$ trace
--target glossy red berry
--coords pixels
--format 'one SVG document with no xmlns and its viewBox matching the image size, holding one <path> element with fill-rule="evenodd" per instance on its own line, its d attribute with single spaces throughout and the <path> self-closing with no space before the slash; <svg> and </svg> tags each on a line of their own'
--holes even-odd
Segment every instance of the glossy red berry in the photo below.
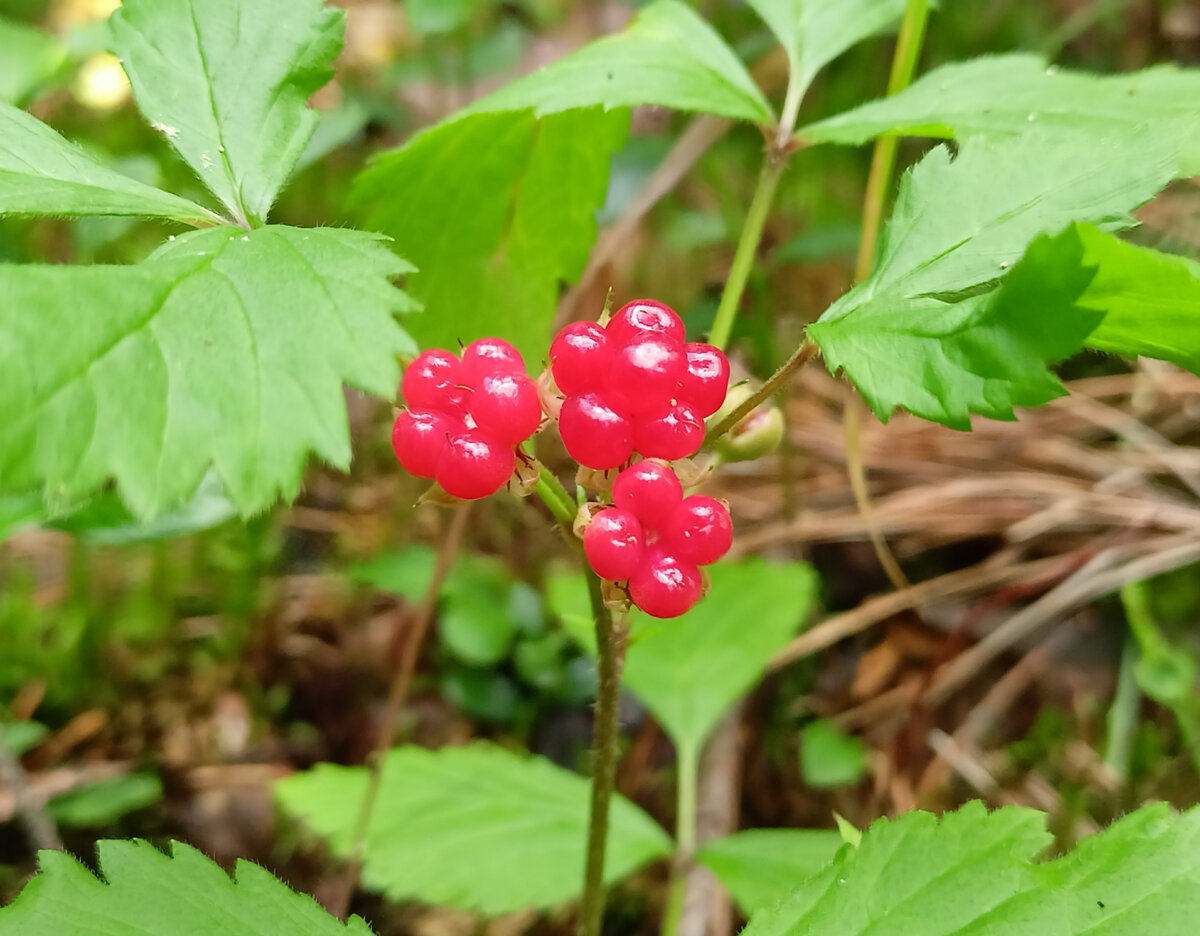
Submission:
<svg viewBox="0 0 1200 936">
<path fill-rule="evenodd" d="M 507 482 L 515 467 L 515 455 L 512 447 L 475 428 L 451 436 L 438 459 L 435 476 L 438 484 L 448 493 L 466 500 L 478 499 L 494 493 Z"/>
<path fill-rule="evenodd" d="M 662 548 L 683 559 L 699 565 L 706 565 L 717 561 L 729 550 L 732 540 L 732 523 L 728 510 L 721 502 L 704 495 L 693 495 L 684 499 L 665 526 L 661 539 Z"/>
<path fill-rule="evenodd" d="M 655 546 L 647 550 L 641 562 L 629 580 L 629 591 L 632 602 L 645 613 L 658 618 L 671 618 L 681 615 L 693 607 L 700 597 L 703 589 L 703 582 L 699 571 L 693 563 L 668 553 L 663 548 Z"/>
<path fill-rule="evenodd" d="M 681 319 L 670 307 L 654 300 L 640 299 L 628 303 L 620 308 L 613 316 L 606 328 L 609 344 L 615 347 L 628 342 L 647 332 L 663 333 L 681 343 L 685 341 L 685 328 Z"/>
<path fill-rule="evenodd" d="M 614 581 L 626 580 L 632 576 L 642 559 L 645 546 L 645 538 L 641 523 L 631 512 L 611 507 L 597 513 L 586 528 L 583 537 L 584 550 L 589 563 L 594 572 L 602 578 Z"/>
<path fill-rule="evenodd" d="M 647 334 L 635 338 L 614 351 L 610 360 L 606 382 L 607 396 L 631 414 L 656 410 L 668 404 L 672 398 L 681 376 L 686 372 L 687 360 L 682 344 L 663 334 Z"/>
<path fill-rule="evenodd" d="M 499 372 L 486 375 L 479 380 L 471 397 L 469 411 L 477 426 L 500 441 L 513 445 L 522 442 L 536 431 L 541 421 L 542 411 L 535 384 L 523 373 Z"/>
<path fill-rule="evenodd" d="M 716 412 L 724 402 L 728 388 L 730 371 L 728 359 L 722 351 L 711 345 L 695 342 L 686 344 L 687 366 L 680 379 L 678 397 L 690 404 L 701 418 L 706 418 Z"/>
<path fill-rule="evenodd" d="M 673 460 L 692 456 L 702 446 L 705 436 L 705 422 L 688 403 L 680 401 L 660 411 L 635 417 L 633 438 L 635 450 L 644 456 Z"/>
<path fill-rule="evenodd" d="M 441 349 L 431 349 L 421 353 L 404 372 L 402 382 L 402 392 L 406 403 L 411 408 L 465 413 L 470 393 L 466 386 L 461 361 L 456 355 Z"/>
<path fill-rule="evenodd" d="M 394 451 L 402 467 L 417 477 L 431 479 L 435 477 L 438 460 L 448 441 L 449 435 L 463 431 L 462 422 L 445 413 L 426 410 L 404 410 L 397 415 L 392 429 L 392 443 Z"/>
<path fill-rule="evenodd" d="M 646 528 L 657 530 L 666 524 L 682 501 L 683 491 L 681 483 L 671 467 L 655 461 L 640 461 L 621 471 L 614 481 L 612 491 L 613 502 L 615 506 L 636 516 Z"/>
<path fill-rule="evenodd" d="M 464 350 L 462 356 L 462 375 L 464 383 L 474 389 L 478 389 L 478 384 L 486 375 L 499 372 L 525 374 L 525 365 L 522 356 L 510 343 L 498 338 L 481 338 L 468 345 Z"/>
<path fill-rule="evenodd" d="M 630 458 L 633 450 L 632 425 L 628 417 L 611 405 L 599 394 L 589 393 L 570 397 L 564 403 L 559 415 L 559 430 L 565 447 L 573 459 L 582 465 L 599 470 L 614 468 Z"/>
<path fill-rule="evenodd" d="M 609 351 L 605 329 L 594 322 L 577 322 L 568 325 L 559 332 L 551 345 L 549 359 L 555 382 L 564 395 L 574 395 L 601 389 L 608 371 Z"/>
</svg>

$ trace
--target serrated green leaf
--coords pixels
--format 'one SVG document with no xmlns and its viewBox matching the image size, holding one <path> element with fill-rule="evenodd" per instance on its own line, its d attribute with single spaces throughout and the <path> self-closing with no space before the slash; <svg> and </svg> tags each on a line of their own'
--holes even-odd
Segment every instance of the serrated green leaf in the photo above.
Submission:
<svg viewBox="0 0 1200 936">
<path fill-rule="evenodd" d="M 607 109 L 651 104 L 686 111 L 694 111 L 762 123 L 773 122 L 772 109 L 737 56 L 704 19 L 680 0 L 656 0 L 638 12 L 623 32 L 601 39 L 528 76 L 515 81 L 471 106 L 465 114 L 532 109 L 539 115 L 601 105 Z"/>
<path fill-rule="evenodd" d="M 168 218 L 190 223 L 211 224 L 217 219 L 215 215 L 196 204 L 130 178 L 108 168 L 31 115 L 0 101 L 0 215 L 38 214 L 68 216 L 108 215 Z"/>
<path fill-rule="evenodd" d="M 239 860 L 234 879 L 199 851 L 183 843 L 173 842 L 170 857 L 145 841 L 101 841 L 97 848 L 103 881 L 64 851 L 44 851 L 39 854 L 39 872 L 10 906 L 0 909 L 0 936 L 133 936 L 193 936 L 202 933 L 230 936 L 372 936 L 369 927 L 357 916 L 344 924 L 324 911 L 309 897 L 294 892 L 257 864 Z"/>
<path fill-rule="evenodd" d="M 1184 258 L 1129 244 L 1089 226 L 1080 226 L 1078 230 L 1084 249 L 1082 264 L 1097 271 L 1080 301 L 1081 305 L 1104 312 L 1104 318 L 1087 339 L 1087 347 L 1128 357 L 1143 355 L 1172 362 L 1200 374 L 1200 264 Z"/>
<path fill-rule="evenodd" d="M 137 266 L 0 266 L 0 357 L 15 364 L 4 369 L 0 406 L 0 489 L 20 490 L 40 486 L 49 503 L 70 505 L 111 479 L 136 516 L 146 520 L 188 498 L 212 464 L 241 513 L 250 514 L 296 492 L 305 456 L 310 450 L 336 466 L 347 468 L 351 455 L 342 382 L 385 396 L 393 395 L 398 377 L 395 354 L 414 350 L 393 316 L 412 304 L 389 280 L 410 268 L 370 234 L 338 229 L 302 229 L 279 226 L 252 232 L 220 227 L 179 237 Z"/>
<path fill-rule="evenodd" d="M 0 16 L 0 102 L 21 104 L 55 74 L 65 58 L 64 49 L 56 39 L 40 29 Z"/>
<path fill-rule="evenodd" d="M 739 832 L 707 843 L 697 852 L 697 860 L 714 872 L 747 916 L 773 905 L 793 891 L 800 882 L 830 864 L 843 842 L 838 831 L 811 829 L 755 829 Z"/>
<path fill-rule="evenodd" d="M 535 118 L 531 111 L 477 115 L 454 121 L 420 135 L 398 150 L 382 156 L 356 182 L 353 197 L 368 226 L 393 238 L 396 250 L 420 268 L 407 285 L 428 311 L 408 323 L 422 345 L 451 348 L 489 334 L 505 338 L 518 346 L 531 370 L 540 370 L 562 280 L 574 280 L 582 271 L 596 233 L 595 211 L 602 205 L 607 188 L 610 155 L 624 142 L 629 116 L 623 111 L 605 113 L 594 108 Z"/>
<path fill-rule="evenodd" d="M 1082 842 L 1071 855 L 1038 865 L 1033 859 L 1050 842 L 1041 813 L 1010 807 L 989 813 L 977 802 L 939 818 L 916 811 L 872 824 L 857 849 L 843 849 L 828 869 L 804 881 L 781 904 L 753 916 L 745 936 L 864 936 L 869 933 L 919 933 L 923 936 L 1111 936 L 1182 936 L 1193 933 L 1200 906 L 1200 809 L 1173 817 L 1163 803 L 1146 807 Z"/>
<path fill-rule="evenodd" d="M 1145 126 L 1179 141 L 1182 175 L 1200 173 L 1200 70 L 1164 65 L 1129 74 L 1104 76 L 1049 67 L 1042 57 L 1023 53 L 980 57 L 934 69 L 899 94 L 867 104 L 803 128 L 799 134 L 808 139 L 839 143 L 862 143 L 884 132 L 896 132 L 916 136 L 965 138 L 978 135 L 1002 136 L 1023 135 L 1033 131 L 1045 137 L 1087 135 L 1094 137 L 1138 136 Z"/>
<path fill-rule="evenodd" d="M 318 0 L 126 0 L 110 19 L 114 48 L 128 74 L 141 111 L 167 139 L 239 223 L 263 224 L 273 201 L 305 147 L 319 118 L 307 105 L 307 98 L 333 77 L 332 62 L 341 50 L 344 14 Z"/>
<path fill-rule="evenodd" d="M 393 899 L 414 899 L 493 915 L 522 909 L 549 907 L 574 898 L 582 888 L 589 792 L 589 782 L 540 758 L 520 756 L 486 743 L 434 751 L 411 747 L 397 748 L 388 754 L 364 855 L 363 881 Z M 344 856 L 368 777 L 366 769 L 325 764 L 282 781 L 275 788 L 282 807 L 327 839 L 334 852 Z M 605 880 L 613 883 L 646 862 L 670 853 L 668 836 L 634 805 L 618 795 L 612 799 Z"/>
<path fill-rule="evenodd" d="M 627 650 L 623 681 L 654 714 L 677 745 L 695 752 L 731 705 L 760 678 L 767 663 L 805 621 L 816 598 L 816 574 L 804 563 L 776 565 L 756 557 L 735 562 L 724 562 L 708 567 L 713 589 L 694 609 L 677 618 L 661 622 L 634 610 L 631 615 L 632 636 Z M 586 587 L 581 575 L 551 578 L 546 599 L 573 638 L 591 652 L 595 650 Z"/>
<path fill-rule="evenodd" d="M 788 55 L 795 80 L 805 88 L 824 66 L 861 41 L 887 30 L 899 21 L 905 9 L 905 0 L 748 0 L 779 39 Z"/>
<path fill-rule="evenodd" d="M 1051 243 L 1027 247 L 1037 235 L 1058 232 L 1075 220 L 1127 227 L 1129 213 L 1169 182 L 1174 167 L 1175 144 L 1148 134 L 1140 139 L 1050 141 L 1032 136 L 995 141 L 974 140 L 964 143 L 953 162 L 944 146 L 932 150 L 903 180 L 873 276 L 832 305 L 810 330 L 832 371 L 844 369 L 882 420 L 898 407 L 956 428 L 969 428 L 971 414 L 1011 420 L 1014 406 L 1038 405 L 1063 393 L 1060 383 L 1045 366 L 1077 351 L 1100 319 L 1075 305 L 1090 276 L 1084 269 L 1061 268 L 1061 259 L 1082 250 L 1073 234 Z M 995 289 L 1001 281 L 1013 280 L 1005 289 Z"/>
</svg>

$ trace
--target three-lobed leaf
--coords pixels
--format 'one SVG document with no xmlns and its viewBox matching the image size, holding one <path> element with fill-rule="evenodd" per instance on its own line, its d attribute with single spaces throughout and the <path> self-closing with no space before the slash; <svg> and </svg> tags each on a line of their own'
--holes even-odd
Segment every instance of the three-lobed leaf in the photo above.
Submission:
<svg viewBox="0 0 1200 936">
<path fill-rule="evenodd" d="M 147 518 L 189 497 L 211 464 L 220 476 L 230 498 L 244 515 L 265 509 L 278 495 L 294 496 L 305 456 L 311 450 L 338 467 L 348 467 L 351 454 L 342 382 L 382 395 L 393 394 L 398 376 L 395 354 L 415 350 L 394 316 L 413 304 L 389 279 L 411 269 L 373 235 L 338 229 L 302 229 L 278 226 L 247 233 L 226 227 L 194 232 L 171 241 L 144 262 L 128 266 L 0 266 L 0 357 L 7 361 L 0 398 L 0 489 L 41 488 L 50 504 L 69 505 L 111 479 L 136 516 Z"/>
<path fill-rule="evenodd" d="M 597 230 L 595 211 L 603 202 L 607 188 L 610 155 L 625 141 L 629 113 L 591 108 L 536 118 L 531 111 L 481 114 L 455 121 L 419 135 L 402 148 L 381 157 L 356 181 L 353 197 L 366 226 L 391 236 L 396 250 L 421 270 L 408 281 L 410 291 L 429 311 L 411 321 L 411 330 L 423 345 L 452 348 L 485 335 L 501 336 L 518 346 L 531 370 L 539 370 L 558 299 L 560 281 L 573 279 L 581 273 Z"/>
<path fill-rule="evenodd" d="M 1164 65 L 1129 74 L 1104 76 L 1050 67 L 1041 56 L 1023 53 L 980 57 L 934 69 L 897 95 L 874 101 L 803 128 L 799 133 L 808 140 L 858 144 L 888 131 L 917 136 L 964 138 L 981 135 L 996 137 L 1025 135 L 1033 131 L 1043 137 L 1138 137 L 1146 127 L 1180 142 L 1180 174 L 1189 175 L 1200 172 L 1200 70 Z"/>
<path fill-rule="evenodd" d="M 588 815 L 589 782 L 538 757 L 523 757 L 484 743 L 432 751 L 414 747 L 397 748 L 387 754 L 376 806 L 365 844 L 363 883 L 393 899 L 414 899 L 493 915 L 522 909 L 550 907 L 576 897 L 582 887 Z M 335 853 L 346 855 L 367 780 L 367 769 L 325 764 L 277 783 L 276 795 L 283 808 L 328 841 Z M 631 802 L 617 795 L 611 803 L 605 881 L 611 884 L 646 862 L 670 854 L 670 838 Z"/>
<path fill-rule="evenodd" d="M 372 936 L 369 927 L 357 916 L 345 924 L 328 914 L 312 898 L 294 892 L 264 869 L 248 861 L 239 861 L 233 878 L 192 846 L 173 842 L 169 856 L 145 841 L 102 841 L 97 848 L 102 880 L 65 852 L 44 850 L 39 856 L 39 871 L 10 906 L 0 909 L 0 936 L 89 936 L 102 932 L 107 936 L 194 936 L 199 933 L 219 933 L 223 936 Z"/>
<path fill-rule="evenodd" d="M 864 936 L 876 933 L 919 933 L 923 936 L 1078 936 L 1089 933 L 1110 936 L 1184 936 L 1193 932 L 1200 901 L 1200 809 L 1173 816 L 1163 803 L 1143 808 L 1083 842 L 1068 856 L 1040 864 L 1034 859 L 1051 842 L 1042 813 L 1010 806 L 990 813 L 977 801 L 939 819 L 928 813 L 912 812 L 872 824 L 857 848 L 843 848 L 830 867 L 799 882 L 789 897 L 752 917 L 746 936 Z"/>
<path fill-rule="evenodd" d="M 240 223 L 263 224 L 274 199 L 304 149 L 317 121 L 317 114 L 306 106 L 308 97 L 332 77 L 332 62 L 341 49 L 344 14 L 318 0 L 126 0 L 110 19 L 114 46 L 129 76 L 140 109 Z"/>
<path fill-rule="evenodd" d="M 828 866 L 845 841 L 837 831 L 818 829 L 752 829 L 738 832 L 704 844 L 697 853 L 697 861 L 711 870 L 728 890 L 746 916 L 773 905 L 792 892 L 800 882 Z"/>
<path fill-rule="evenodd" d="M 728 708 L 760 678 L 769 660 L 794 634 L 809 615 L 816 597 L 817 578 L 811 567 L 803 563 L 771 564 L 758 557 L 734 562 L 724 562 L 708 567 L 713 586 L 711 593 L 686 614 L 668 621 L 655 620 L 635 610 L 631 613 L 632 631 L 623 674 L 623 681 L 653 713 L 678 746 L 694 755 Z M 587 649 L 594 649 L 586 588 L 581 576 L 552 578 L 547 599 L 573 637 Z"/>
<path fill-rule="evenodd" d="M 886 420 L 897 407 L 956 428 L 968 428 L 971 414 L 1013 419 L 1013 407 L 1041 404 L 1064 392 L 1046 366 L 1077 351 L 1100 318 L 1076 304 L 1092 274 L 1063 258 L 1073 243 L 1030 245 L 1040 235 L 1057 233 L 1075 221 L 1118 227 L 1131 224 L 1128 214 L 1168 183 L 1177 165 L 1177 142 L 1148 133 L 1140 138 L 1091 139 L 1080 136 L 1052 140 L 1030 134 L 1023 138 L 966 141 L 953 161 L 944 147 L 937 147 L 904 177 L 873 275 L 831 306 L 810 329 L 831 370 L 844 369 L 879 417 Z"/>
<path fill-rule="evenodd" d="M 0 101 L 0 214 L 40 214 L 66 216 L 106 215 L 156 217 L 198 224 L 211 224 L 217 219 L 213 213 L 190 201 L 137 181 L 108 168 L 31 115 Z"/>
</svg>

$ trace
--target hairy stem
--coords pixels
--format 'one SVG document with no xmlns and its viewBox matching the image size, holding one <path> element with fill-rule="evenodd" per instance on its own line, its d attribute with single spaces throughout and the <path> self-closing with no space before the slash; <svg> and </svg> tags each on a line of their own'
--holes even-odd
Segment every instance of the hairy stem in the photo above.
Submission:
<svg viewBox="0 0 1200 936">
<path fill-rule="evenodd" d="M 618 753 L 618 704 L 626 634 L 625 621 L 614 622 L 611 612 L 604 602 L 599 578 L 588 568 L 586 572 L 594 620 L 598 659 L 598 683 L 593 734 L 593 765 L 584 886 L 581 908 L 580 933 L 584 936 L 601 936 L 605 905 L 604 869 L 608 829 L 609 806 L 614 788 Z"/>
<path fill-rule="evenodd" d="M 539 463 L 539 476 L 536 491 L 538 495 L 551 511 L 557 522 L 562 525 L 569 534 L 572 529 L 577 510 L 575 503 L 562 485 L 546 466 Z"/>
<path fill-rule="evenodd" d="M 728 432 L 760 404 L 769 398 L 802 366 L 816 354 L 817 347 L 813 341 L 806 339 L 798 347 L 789 359 L 755 392 L 707 432 L 706 442 L 711 442 Z"/>
<path fill-rule="evenodd" d="M 433 616 L 435 605 L 442 586 L 452 566 L 464 533 L 471 504 L 465 503 L 455 509 L 453 517 L 439 548 L 435 566 L 421 603 L 416 611 L 409 628 L 401 624 L 397 629 L 396 640 L 406 636 L 399 665 L 393 675 L 385 708 L 380 735 L 370 757 L 370 771 L 366 790 L 360 804 L 351 838 L 352 843 L 343 889 L 327 909 L 340 918 L 345 918 L 361 869 L 370 822 L 378 796 L 386 754 L 395 742 L 400 714 L 406 701 L 422 646 Z"/>
</svg>

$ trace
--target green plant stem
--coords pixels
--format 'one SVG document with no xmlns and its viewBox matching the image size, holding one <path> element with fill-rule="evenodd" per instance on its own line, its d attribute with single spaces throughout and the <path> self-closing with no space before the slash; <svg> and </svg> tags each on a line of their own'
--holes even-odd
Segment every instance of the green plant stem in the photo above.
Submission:
<svg viewBox="0 0 1200 936">
<path fill-rule="evenodd" d="M 693 745 L 687 744 L 678 749 L 678 767 L 676 807 L 676 849 L 668 889 L 667 904 L 661 931 L 662 936 L 675 936 L 680 923 L 687 887 L 687 878 L 694 859 L 697 817 L 698 757 Z"/>
<path fill-rule="evenodd" d="M 707 432 L 705 441 L 709 443 L 728 432 L 760 404 L 769 398 L 802 366 L 817 352 L 817 345 L 807 338 L 761 387 Z"/>
<path fill-rule="evenodd" d="M 566 528 L 567 532 L 571 532 L 577 511 L 577 507 L 573 500 L 558 480 L 545 465 L 538 463 L 539 475 L 536 491 L 538 495 L 551 511 L 557 522 Z"/>
<path fill-rule="evenodd" d="M 580 933 L 584 936 L 601 936 L 605 904 L 604 870 L 608 828 L 609 806 L 614 788 L 617 762 L 618 718 L 619 693 L 625 642 L 625 622 L 614 622 L 611 612 L 604 602 L 600 579 L 585 565 L 595 627 L 598 661 L 598 680 L 593 737 L 593 765 L 584 886 L 581 908 Z"/>
<path fill-rule="evenodd" d="M 1115 695 L 1107 717 L 1107 734 L 1104 763 L 1113 770 L 1123 786 L 1128 783 L 1130 763 L 1141 693 L 1136 676 L 1136 667 L 1140 652 L 1138 642 L 1131 633 L 1126 633 L 1122 652 Z"/>
</svg>

